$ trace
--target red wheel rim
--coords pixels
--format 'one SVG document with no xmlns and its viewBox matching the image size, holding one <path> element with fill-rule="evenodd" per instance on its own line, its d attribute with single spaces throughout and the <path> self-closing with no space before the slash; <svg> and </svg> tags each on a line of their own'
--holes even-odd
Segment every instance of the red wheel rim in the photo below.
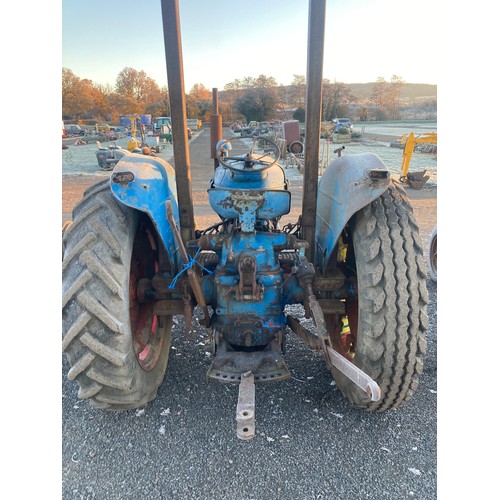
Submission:
<svg viewBox="0 0 500 500">
<path fill-rule="evenodd" d="M 149 303 L 142 303 L 137 300 L 137 288 L 139 281 L 143 278 L 151 279 L 158 270 L 158 259 L 156 242 L 150 229 L 140 226 L 135 236 L 130 268 L 129 293 L 129 307 L 130 323 L 134 352 L 139 365 L 146 371 L 152 370 L 159 360 L 163 343 L 163 330 L 160 318 L 153 314 L 154 305 Z"/>
</svg>

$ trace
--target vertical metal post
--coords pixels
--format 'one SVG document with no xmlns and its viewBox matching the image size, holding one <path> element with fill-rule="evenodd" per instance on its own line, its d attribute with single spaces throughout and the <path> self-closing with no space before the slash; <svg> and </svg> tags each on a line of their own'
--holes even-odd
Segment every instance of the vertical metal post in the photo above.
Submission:
<svg viewBox="0 0 500 500">
<path fill-rule="evenodd" d="M 212 113 L 214 114 L 218 114 L 218 89 L 216 88 L 212 88 L 212 95 L 213 105 L 213 109 Z"/>
<path fill-rule="evenodd" d="M 218 91 L 217 87 L 212 89 L 213 97 L 213 109 L 212 114 L 210 118 L 210 134 L 211 140 L 210 144 L 211 148 L 211 156 L 214 160 L 214 168 L 218 167 L 218 162 L 216 154 L 216 146 L 218 142 L 222 139 L 222 117 L 219 113 L 218 106 Z"/>
<path fill-rule="evenodd" d="M 178 0 L 161 0 L 165 52 L 166 56 L 167 75 L 171 112 L 174 156 L 179 212 L 180 231 L 184 242 L 194 239 L 195 226 L 191 180 L 190 159 L 187 131 L 187 123 L 185 99 L 182 51 Z"/>
<path fill-rule="evenodd" d="M 315 235 L 319 152 L 322 101 L 322 92 L 324 41 L 326 0 L 309 0 L 308 48 L 306 106 L 306 129 L 304 161 L 302 217 L 301 224 L 302 238 L 309 242 L 309 247 L 306 252 L 309 262 L 314 262 L 315 246 Z"/>
</svg>

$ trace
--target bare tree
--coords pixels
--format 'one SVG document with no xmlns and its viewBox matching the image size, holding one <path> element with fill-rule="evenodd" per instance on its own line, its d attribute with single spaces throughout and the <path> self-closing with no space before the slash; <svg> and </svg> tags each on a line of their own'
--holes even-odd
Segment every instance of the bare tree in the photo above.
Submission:
<svg viewBox="0 0 500 500">
<path fill-rule="evenodd" d="M 372 92 L 371 98 L 376 107 L 376 116 L 378 120 L 383 120 L 388 119 L 396 120 L 400 118 L 400 110 L 401 104 L 400 95 L 405 82 L 402 78 L 396 75 L 393 75 L 389 84 L 382 76 L 378 78 Z"/>
<path fill-rule="evenodd" d="M 391 78 L 391 82 L 388 90 L 387 105 L 388 111 L 391 119 L 396 120 L 400 119 L 400 115 L 401 101 L 400 97 L 401 95 L 401 91 L 404 86 L 406 82 L 400 77 L 394 74 Z"/>
<path fill-rule="evenodd" d="M 336 82 L 332 83 L 329 79 L 324 79 L 322 91 L 323 119 L 326 120 L 332 120 L 336 118 L 345 117 L 349 115 L 349 105 L 354 102 L 355 99 L 350 90 L 347 84 L 340 82 Z"/>
<path fill-rule="evenodd" d="M 292 82 L 289 88 L 289 105 L 292 107 L 305 109 L 306 85 L 306 77 L 303 75 L 294 75 Z"/>
</svg>

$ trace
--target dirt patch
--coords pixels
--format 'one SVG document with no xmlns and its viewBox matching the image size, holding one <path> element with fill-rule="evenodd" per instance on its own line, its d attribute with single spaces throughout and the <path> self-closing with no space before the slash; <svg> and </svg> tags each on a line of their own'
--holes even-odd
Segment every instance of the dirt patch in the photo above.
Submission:
<svg viewBox="0 0 500 500">
<path fill-rule="evenodd" d="M 407 188 L 407 194 L 413 207 L 414 213 L 419 226 L 422 242 L 426 245 L 434 227 L 437 225 L 437 189 L 413 190 L 415 189 Z"/>
<path fill-rule="evenodd" d="M 101 176 L 77 175 L 64 175 L 62 178 L 62 223 L 64 224 L 65 221 L 72 220 L 72 211 L 76 204 L 81 200 L 86 189 L 100 182 L 104 178 Z"/>
</svg>

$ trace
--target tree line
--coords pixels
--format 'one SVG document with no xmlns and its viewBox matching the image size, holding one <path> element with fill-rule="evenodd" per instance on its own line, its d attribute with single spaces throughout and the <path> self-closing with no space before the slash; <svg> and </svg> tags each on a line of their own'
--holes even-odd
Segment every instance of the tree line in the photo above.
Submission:
<svg viewBox="0 0 500 500">
<path fill-rule="evenodd" d="M 62 119 L 74 121 L 84 120 L 107 121 L 117 124 L 119 115 L 136 114 L 150 114 L 154 116 L 170 116 L 170 106 L 167 86 L 161 88 L 145 72 L 126 67 L 118 75 L 114 86 L 93 84 L 92 80 L 79 78 L 68 68 L 62 68 Z M 306 76 L 295 74 L 290 85 L 278 84 L 274 77 L 263 75 L 235 80 L 225 85 L 223 90 L 219 90 L 219 112 L 225 121 L 266 121 L 277 118 L 285 120 L 292 119 L 305 120 Z M 357 110 L 355 118 L 365 122 L 370 119 L 387 120 L 398 120 L 401 106 L 401 91 L 405 83 L 401 77 L 394 75 L 388 83 L 383 77 L 377 79 L 370 99 L 361 100 L 352 94 L 347 84 L 323 79 L 322 94 L 322 119 L 328 121 L 340 117 L 351 116 L 350 110 L 354 104 Z M 196 83 L 186 95 L 186 107 L 187 117 L 208 121 L 212 111 L 212 92 L 200 83 Z"/>
</svg>

